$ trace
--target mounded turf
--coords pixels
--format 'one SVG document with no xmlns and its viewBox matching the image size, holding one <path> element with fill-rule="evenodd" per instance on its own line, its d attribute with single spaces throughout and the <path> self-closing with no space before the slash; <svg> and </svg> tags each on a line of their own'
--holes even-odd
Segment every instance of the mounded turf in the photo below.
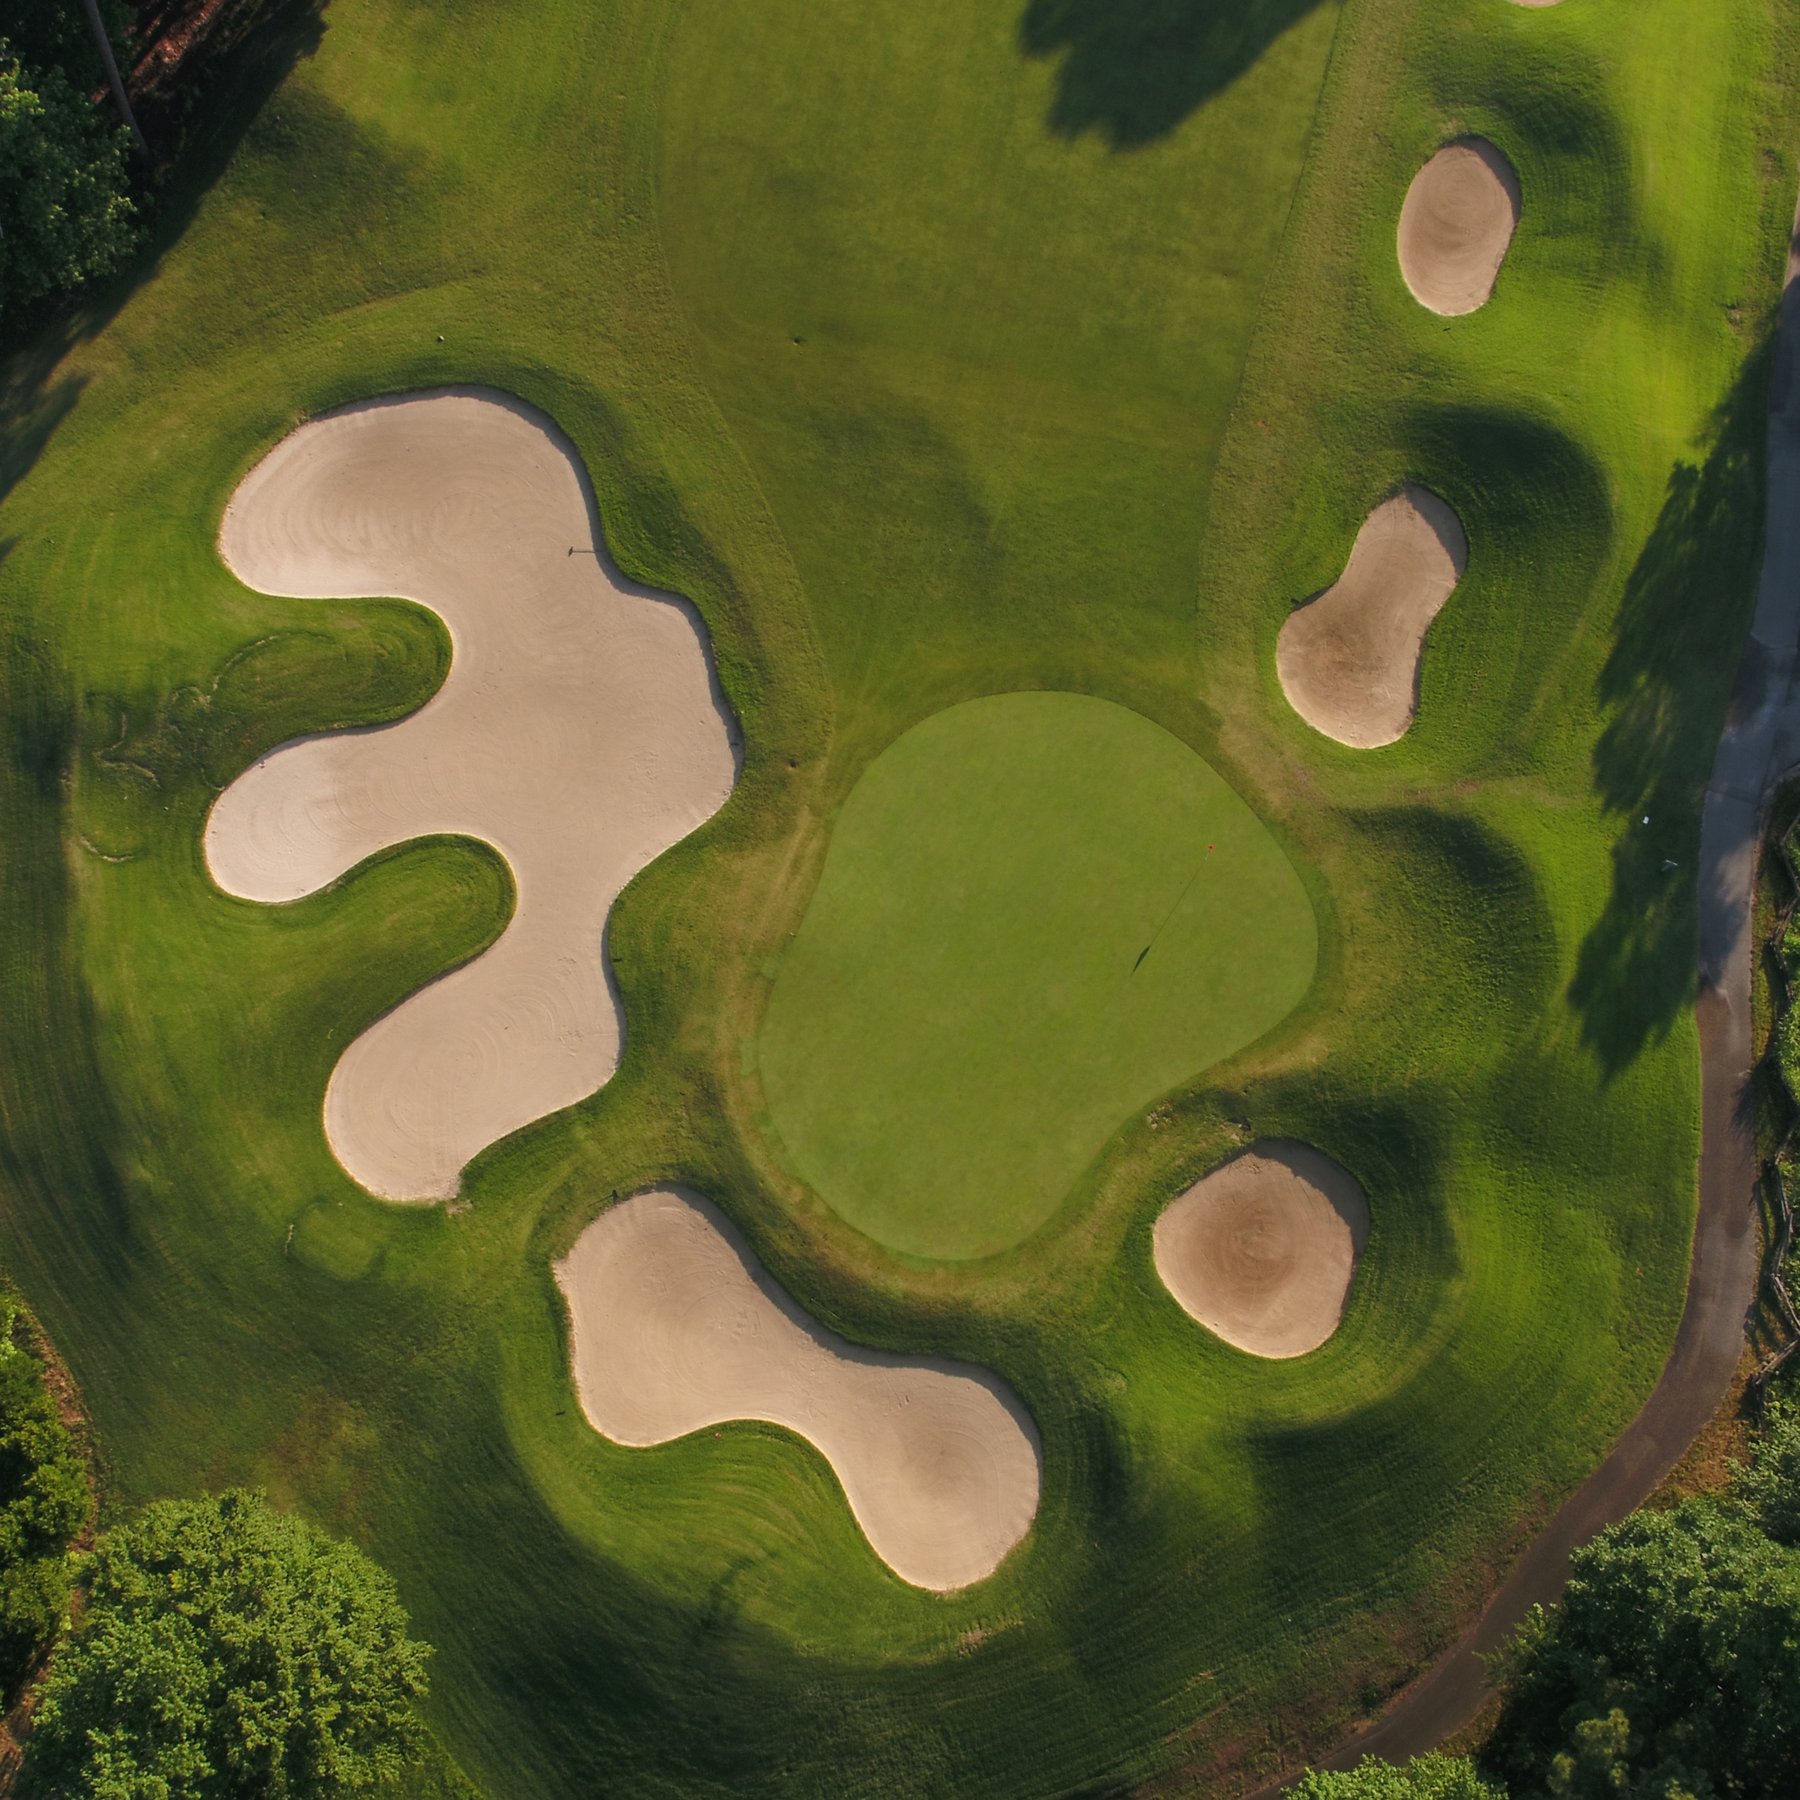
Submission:
<svg viewBox="0 0 1800 1800">
<path fill-rule="evenodd" d="M 1067 693 L 1020 693 L 965 702 L 913 728 L 867 767 L 836 821 L 819 887 L 775 980 L 757 1052 L 775 1129 L 794 1167 L 847 1222 L 890 1248 L 924 1258 L 975 1258 L 1006 1249 L 1045 1224 L 1118 1125 L 1183 1080 L 1228 1057 L 1279 1023 L 1302 997 L 1315 969 L 1317 938 L 1311 907 L 1287 857 L 1243 801 L 1194 753 L 1164 729 L 1118 705 Z"/>
<path fill-rule="evenodd" d="M 226 118 L 138 277 L 8 369 L 0 417 L 0 1241 L 85 1388 L 123 1501 L 247 1479 L 369 1545 L 435 1642 L 433 1723 L 494 1797 L 771 1794 L 1050 1795 L 1151 1781 L 1211 1794 L 1382 1700 L 1457 1624 L 1532 1523 L 1582 1476 L 1652 1386 L 1680 1307 L 1694 1192 L 1693 841 L 1758 554 L 1765 330 L 1794 199 L 1793 17 L 1778 0 L 1585 0 L 1544 10 L 1460 0 L 1195 2 L 1178 27 L 1115 0 L 543 0 L 337 0 L 254 38 L 260 111 Z M 624 892 L 607 936 L 628 1024 L 623 1064 L 601 1094 L 477 1158 L 458 1215 L 370 1201 L 330 1158 L 319 1103 L 341 1047 L 404 994 L 494 939 L 513 899 L 499 859 L 463 841 L 413 844 L 290 908 L 232 902 L 205 879 L 200 840 L 213 795 L 277 741 L 416 707 L 443 677 L 446 640 L 416 607 L 251 596 L 217 562 L 212 534 L 235 482 L 304 410 L 444 381 L 494 384 L 544 410 L 578 445 L 626 572 L 701 606 L 746 748 L 733 800 Z M 913 1266 L 855 1232 L 780 1167 L 750 1051 L 842 806 L 879 750 L 958 701 L 1031 687 L 1093 693 L 1169 728 L 1232 783 L 1290 853 L 1320 920 L 1320 970 L 1302 1006 L 1265 1037 L 1121 1124 L 1047 1230 L 981 1263 Z M 641 1451 L 609 1445 L 580 1416 L 551 1266 L 612 1195 L 672 1181 L 714 1196 L 797 1305 L 852 1340 L 982 1363 L 1013 1387 L 1042 1429 L 1045 1489 L 1032 1531 L 994 1578 L 948 1598 L 910 1590 L 870 1552 L 822 1458 L 787 1432 L 744 1424 Z M 1210 1339 L 1155 1278 L 1152 1222 L 1173 1195 L 1256 1137 L 1303 1140 L 1357 1173 L 1375 1221 L 1342 1325 L 1308 1357 L 1264 1363 Z M 1356 752 L 1314 734 L 1281 699 L 1274 646 L 1291 604 L 1334 581 L 1368 510 L 1407 480 L 1442 494 L 1469 531 L 1469 571 L 1427 639 L 1418 722 L 1395 747 Z M 1529 199 L 1493 301 L 1462 320 L 1420 309 L 1395 264 L 1397 209 L 1435 147 L 1474 132 L 1508 156 Z"/>
</svg>

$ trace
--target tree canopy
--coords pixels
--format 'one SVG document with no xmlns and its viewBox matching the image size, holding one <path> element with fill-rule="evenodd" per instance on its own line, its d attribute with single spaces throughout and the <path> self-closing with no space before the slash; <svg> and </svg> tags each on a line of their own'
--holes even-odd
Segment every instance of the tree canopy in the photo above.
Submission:
<svg viewBox="0 0 1800 1800">
<path fill-rule="evenodd" d="M 89 1498 L 81 1453 L 44 1385 L 41 1367 L 19 1344 L 16 1312 L 10 1303 L 0 1302 L 0 1680 L 9 1685 L 61 1622 L 71 1582 L 67 1548 L 87 1518 Z"/>
<path fill-rule="evenodd" d="M 82 5 L 76 0 L 8 0 L 4 11 L 5 33 L 18 57 L 31 68 L 57 68 L 77 88 L 98 87 L 104 73 Z M 117 52 L 123 57 L 126 50 L 127 5 L 124 0 L 99 0 L 102 20 Z"/>
<path fill-rule="evenodd" d="M 260 1494 L 238 1491 L 202 1500 L 158 1503 L 102 1539 L 88 1572 L 85 1608 L 45 1679 L 22 1773 L 23 1792 L 66 1800 L 311 1800 L 368 1790 L 396 1777 L 426 1742 L 413 1705 L 425 1694 L 427 1648 L 412 1639 L 392 1579 L 359 1550 L 269 1506 Z"/>
<path fill-rule="evenodd" d="M 1288 1792 L 1290 1800 L 1506 1800 L 1502 1790 L 1482 1779 L 1468 1759 L 1433 1753 L 1398 1766 L 1371 1757 L 1348 1772 L 1311 1772 Z"/>
<path fill-rule="evenodd" d="M 128 193 L 128 132 L 110 123 L 57 67 L 24 63 L 7 38 L 0 37 L 0 316 L 53 290 L 70 289 L 113 268 L 136 241 L 135 209 Z"/>
<path fill-rule="evenodd" d="M 1518 1671 L 1490 1757 L 1518 1794 L 1688 1800 L 1800 1792 L 1800 1711 L 1792 1702 L 1800 1683 L 1800 1555 L 1766 1535 L 1749 1506 L 1708 1499 L 1689 1502 L 1669 1512 L 1638 1514 L 1578 1552 L 1565 1598 L 1554 1613 L 1534 1615 L 1520 1640 Z"/>
<path fill-rule="evenodd" d="M 1479 1762 L 1433 1754 L 1399 1767 L 1370 1759 L 1349 1773 L 1312 1773 L 1289 1791 L 1298 1800 L 1698 1800 L 1751 1800 L 1800 1789 L 1800 1409 L 1778 1410 L 1749 1467 L 1726 1494 L 1630 1517 L 1575 1553 L 1566 1595 L 1554 1610 L 1534 1609 L 1509 1652 L 1502 1717 Z"/>
</svg>

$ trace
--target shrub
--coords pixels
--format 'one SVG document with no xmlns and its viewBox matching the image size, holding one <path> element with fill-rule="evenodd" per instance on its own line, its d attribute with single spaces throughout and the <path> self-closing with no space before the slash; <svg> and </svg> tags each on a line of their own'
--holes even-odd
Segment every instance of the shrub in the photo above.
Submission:
<svg viewBox="0 0 1800 1800">
<path fill-rule="evenodd" d="M 58 68 L 38 70 L 22 62 L 5 38 L 0 36 L 0 317 L 51 291 L 70 289 L 111 270 L 136 242 L 135 210 L 126 190 L 129 137 L 123 127 L 110 126 L 85 95 L 75 90 Z"/>
<path fill-rule="evenodd" d="M 1432 1753 L 1398 1766 L 1369 1757 L 1349 1772 L 1312 1772 L 1287 1791 L 1291 1800 L 1506 1800 L 1501 1790 L 1483 1780 L 1467 1759 Z"/>
<path fill-rule="evenodd" d="M 85 1610 L 48 1672 L 22 1772 L 24 1792 L 67 1800 L 310 1800 L 368 1790 L 396 1778 L 424 1747 L 414 1702 L 426 1692 L 426 1647 L 412 1640 L 392 1579 L 356 1548 L 270 1507 L 260 1494 L 239 1491 L 203 1500 L 159 1503 L 102 1539 L 90 1564 Z"/>
<path fill-rule="evenodd" d="M 1536 1611 L 1518 1639 L 1513 1683 L 1489 1756 L 1517 1795 L 1693 1800 L 1800 1792 L 1800 1716 L 1790 1702 L 1800 1675 L 1800 1555 L 1768 1537 L 1744 1502 L 1702 1499 L 1663 1513 L 1639 1513 L 1577 1552 L 1566 1596 L 1553 1612 Z"/>
<path fill-rule="evenodd" d="M 71 1583 L 67 1548 L 87 1518 L 89 1502 L 85 1471 L 79 1448 L 45 1387 L 40 1364 L 20 1346 L 16 1309 L 0 1300 L 0 1677 L 9 1693 L 38 1649 L 53 1635 L 61 1622 Z"/>
</svg>

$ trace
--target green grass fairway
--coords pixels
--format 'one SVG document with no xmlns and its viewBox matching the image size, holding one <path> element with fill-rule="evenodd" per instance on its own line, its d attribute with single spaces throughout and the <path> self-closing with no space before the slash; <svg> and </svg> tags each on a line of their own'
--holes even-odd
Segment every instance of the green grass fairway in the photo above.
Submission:
<svg viewBox="0 0 1800 1800">
<path fill-rule="evenodd" d="M 778 973 L 758 1050 L 776 1129 L 798 1170 L 849 1223 L 893 1249 L 927 1258 L 974 1258 L 1008 1248 L 1046 1222 L 1116 1126 L 1178 1082 L 1230 1056 L 1283 1019 L 1305 992 L 1316 962 L 1316 926 L 1301 883 L 1271 835 L 1216 773 L 1168 732 L 1119 706 L 1067 693 L 1024 693 L 967 702 L 913 728 L 866 769 L 837 822 L 818 890 Z"/>
<path fill-rule="evenodd" d="M 361 1541 L 394 1570 L 434 1659 L 432 1724 L 491 1800 L 1023 1799 L 1132 1790 L 1218 1797 L 1379 1704 L 1457 1631 L 1535 1523 L 1588 1472 L 1655 1383 L 1683 1300 L 1696 1184 L 1693 851 L 1759 551 L 1767 330 L 1795 195 L 1797 9 L 1778 0 L 720 0 L 293 0 L 250 35 L 253 81 L 176 186 L 154 255 L 0 376 L 0 1254 L 85 1387 L 118 1504 L 246 1481 Z M 340 1050 L 381 1011 L 494 938 L 514 901 L 498 859 L 460 840 L 409 844 L 292 907 L 233 902 L 205 878 L 201 832 L 217 790 L 284 737 L 402 714 L 441 681 L 449 643 L 422 608 L 253 595 L 215 557 L 218 516 L 243 471 L 304 412 L 440 382 L 505 387 L 558 421 L 586 462 L 618 561 L 701 608 L 745 750 L 729 804 L 626 890 L 605 934 L 627 1021 L 616 1079 L 476 1159 L 457 1210 L 375 1203 L 331 1159 L 320 1101 Z M 868 1549 L 825 1462 L 791 1434 L 739 1424 L 648 1451 L 611 1446 L 580 1415 L 550 1266 L 613 1194 L 672 1180 L 707 1192 L 803 1305 L 852 1340 L 979 1361 L 1011 1382 L 1041 1428 L 1045 1485 L 1035 1525 L 993 1578 L 946 1597 L 907 1588 Z M 1151 1227 L 1170 1197 L 1254 1136 L 1310 1141 L 1363 1182 L 1374 1224 L 1341 1327 L 1316 1353 L 1278 1364 L 1233 1351 L 1187 1318 L 1155 1277 Z M 1426 641 L 1418 721 L 1398 745 L 1359 755 L 1310 731 L 1280 696 L 1274 646 L 1293 603 L 1334 580 L 1369 509 L 1403 480 L 1443 494 L 1469 531 L 1469 569 Z M 1395 220 L 1418 166 L 1465 132 L 1490 137 L 1520 172 L 1524 214 L 1491 303 L 1452 321 L 1417 306 L 1396 267 Z M 933 892 L 878 872 L 918 838 L 1014 885 L 992 944 L 873 910 Z M 1094 724 L 1131 780 L 1094 786 L 1061 725 L 1018 780 L 934 751 L 1030 708 Z M 807 1181 L 860 1083 L 912 1058 L 909 1108 Z M 1129 974 L 1207 840 L 1219 868 Z M 1247 957 L 1200 942 L 1214 901 Z M 1105 1028 L 1112 971 L 1137 1011 Z"/>
</svg>

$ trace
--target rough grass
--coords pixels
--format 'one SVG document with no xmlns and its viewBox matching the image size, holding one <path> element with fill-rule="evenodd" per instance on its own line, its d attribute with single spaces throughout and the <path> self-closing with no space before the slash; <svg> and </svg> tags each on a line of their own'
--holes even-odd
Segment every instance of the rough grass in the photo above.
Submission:
<svg viewBox="0 0 1800 1800">
<path fill-rule="evenodd" d="M 1304 891 L 1279 847 L 1238 796 L 1177 739 L 1133 713 L 1083 696 L 1032 692 L 964 703 L 914 728 L 870 765 L 838 818 L 817 892 L 776 979 L 756 1053 L 776 1132 L 794 1166 L 845 1220 L 889 1248 L 921 1257 L 970 1258 L 1005 1250 L 1046 1222 L 1121 1121 L 1276 1026 L 1303 996 L 1316 964 L 1316 929 Z"/>
<path fill-rule="evenodd" d="M 1063 1793 L 1150 1778 L 1212 1794 L 1289 1747 L 1285 1718 L 1329 1730 L 1400 1682 L 1649 1392 L 1682 1296 L 1698 1126 L 1690 995 L 1698 802 L 1747 608 L 1759 526 L 1760 344 L 1793 198 L 1787 9 L 1770 0 L 1595 0 L 1535 11 L 1492 0 L 1196 1 L 1173 35 L 1129 0 L 544 0 L 342 0 L 269 39 L 141 278 L 11 365 L 1 421 L 0 1227 L 6 1256 L 83 1383 L 125 1501 L 248 1480 L 360 1539 L 396 1571 L 434 1663 L 433 1721 L 494 1795 Z M 443 634 L 419 609 L 250 596 L 216 563 L 211 534 L 235 479 L 303 411 L 446 379 L 503 385 L 555 416 L 586 457 L 619 560 L 703 607 L 748 749 L 727 809 L 633 884 L 608 936 L 630 1022 L 624 1067 L 601 1096 L 495 1148 L 470 1173 L 466 1212 L 385 1208 L 354 1189 L 325 1150 L 318 1101 L 339 1048 L 382 1008 L 498 931 L 512 893 L 494 857 L 464 843 L 409 847 L 291 909 L 233 903 L 205 881 L 199 832 L 216 787 L 282 735 L 414 706 L 442 675 Z M 1086 692 L 1131 706 L 1224 770 L 1294 859 L 1321 923 L 1318 980 L 1285 1025 L 1115 1132 L 1048 1230 L 980 1265 L 902 1266 L 781 1171 L 748 1047 L 824 859 L 831 813 L 904 729 L 955 701 L 1027 686 Z M 711 1192 L 806 1305 L 859 1339 L 982 1359 L 1014 1382 L 1043 1426 L 1047 1482 L 1038 1526 L 996 1580 L 946 1599 L 907 1590 L 868 1552 L 823 1462 L 789 1435 L 751 1425 L 640 1453 L 595 1438 L 574 1406 L 549 1262 L 612 1193 L 675 1177 Z M 1198 1331 L 1154 1280 L 1149 1225 L 1169 1195 L 1250 1134 L 1308 1138 L 1370 1191 L 1375 1229 L 1344 1327 L 1315 1357 L 1260 1364 Z M 1444 492 L 1470 529 L 1470 571 L 1428 640 L 1419 723 L 1394 749 L 1359 756 L 1308 733 L 1281 702 L 1272 651 L 1286 607 L 1333 579 L 1369 506 L 1403 478 Z M 1391 241 L 1406 182 L 1440 141 L 1477 130 L 1520 169 L 1526 213 L 1492 305 L 1446 323 L 1405 295 Z"/>
</svg>

